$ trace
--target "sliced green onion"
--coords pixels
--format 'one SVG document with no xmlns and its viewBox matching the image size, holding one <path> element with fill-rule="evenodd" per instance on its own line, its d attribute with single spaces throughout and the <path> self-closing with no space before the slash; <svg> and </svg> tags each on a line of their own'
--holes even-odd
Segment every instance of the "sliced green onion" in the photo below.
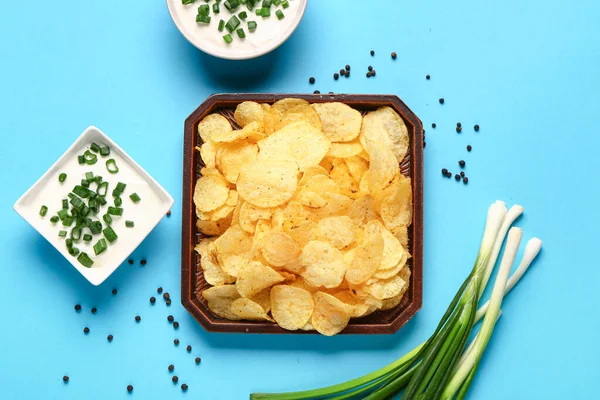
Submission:
<svg viewBox="0 0 600 400">
<path fill-rule="evenodd" d="M 283 0 L 281 3 L 283 9 L 287 9 L 289 6 L 289 4 L 287 0 Z"/>
<path fill-rule="evenodd" d="M 69 201 L 67 199 L 63 199 L 62 202 L 62 209 L 68 209 L 69 205 Z"/>
<path fill-rule="evenodd" d="M 90 171 L 85 173 L 85 179 L 89 181 L 94 181 L 94 176 L 93 172 Z"/>
<path fill-rule="evenodd" d="M 108 214 L 104 214 L 106 215 L 103 215 L 103 219 L 106 224 L 109 225 L 111 224 L 113 220 L 112 221 L 112 217 Z"/>
<path fill-rule="evenodd" d="M 80 209 L 84 207 L 85 205 L 85 203 L 79 198 L 75 196 L 70 200 L 71 205 L 77 209 Z"/>
<path fill-rule="evenodd" d="M 240 5 L 239 0 L 226 0 L 223 4 L 228 11 L 231 12 L 235 11 L 239 6 Z"/>
<path fill-rule="evenodd" d="M 255 31 L 257 27 L 257 23 L 254 21 L 248 21 L 247 25 L 250 32 L 254 32 Z"/>
<path fill-rule="evenodd" d="M 89 198 L 91 191 L 87 188 L 78 185 L 73 188 L 72 192 L 76 195 L 82 198 Z"/>
<path fill-rule="evenodd" d="M 61 230 L 58 232 L 58 236 L 61 237 L 66 237 L 67 233 L 67 231 L 65 230 Z"/>
<path fill-rule="evenodd" d="M 199 23 L 209 24 L 211 21 L 211 17 L 206 15 L 200 15 L 200 14 L 196 16 L 196 22 Z"/>
<path fill-rule="evenodd" d="M 279 6 L 281 4 L 281 0 L 272 0 L 272 4 L 275 6 Z"/>
<path fill-rule="evenodd" d="M 263 8 L 270 8 L 272 4 L 272 0 L 263 0 L 262 5 Z"/>
<path fill-rule="evenodd" d="M 85 217 L 89 214 L 90 210 L 90 208 L 89 207 L 84 205 L 81 209 L 80 211 L 80 215 L 84 217 Z"/>
<path fill-rule="evenodd" d="M 285 18 L 285 17 L 284 13 L 280 10 L 277 10 L 276 13 L 275 13 L 279 21 L 280 20 L 281 20 Z"/>
<path fill-rule="evenodd" d="M 227 34 L 223 36 L 224 41 L 228 44 L 230 44 L 233 40 L 231 35 L 229 34 Z"/>
<path fill-rule="evenodd" d="M 115 197 L 114 200 L 114 204 L 116 207 L 120 207 L 122 205 L 122 201 L 121 197 Z"/>
<path fill-rule="evenodd" d="M 107 248 L 107 244 L 105 239 L 104 238 L 100 238 L 97 243 L 93 245 L 93 250 L 94 248 L 95 255 L 98 255 L 105 251 Z"/>
<path fill-rule="evenodd" d="M 92 143 L 91 146 L 91 151 L 92 151 L 96 153 L 100 150 L 100 145 L 99 147 L 96 143 Z"/>
<path fill-rule="evenodd" d="M 97 155 L 88 150 L 86 150 L 83 156 L 86 164 L 89 165 L 94 165 L 97 161 Z"/>
<path fill-rule="evenodd" d="M 141 199 L 139 195 L 137 193 L 133 193 L 129 196 L 130 198 L 134 203 L 138 203 Z"/>
<path fill-rule="evenodd" d="M 61 173 L 58 178 L 60 183 L 66 182 L 65 181 L 67 177 L 67 174 L 65 173 Z"/>
<path fill-rule="evenodd" d="M 132 221 L 125 221 L 125 223 L 126 227 L 131 228 L 135 227 L 134 226 L 134 222 Z"/>
<path fill-rule="evenodd" d="M 50 218 L 50 222 L 54 224 L 58 222 L 59 221 L 59 217 L 57 216 L 53 216 Z"/>
<path fill-rule="evenodd" d="M 225 22 L 222 18 L 219 22 L 218 29 L 218 31 L 222 32 L 225 26 Z"/>
<path fill-rule="evenodd" d="M 210 12 L 210 6 L 206 4 L 198 7 L 198 15 L 201 15 L 208 16 Z"/>
<path fill-rule="evenodd" d="M 57 214 L 59 218 L 61 221 L 68 217 L 68 208 L 63 208 L 63 209 L 58 211 Z"/>
<path fill-rule="evenodd" d="M 118 173 L 119 172 L 119 168 L 117 167 L 116 162 L 115 160 L 111 158 L 112 159 L 107 160 L 106 163 L 106 167 L 109 173 L 114 174 Z"/>
<path fill-rule="evenodd" d="M 104 196 L 98 195 L 100 196 L 97 196 L 96 200 L 98 201 L 99 205 L 101 205 L 102 206 L 107 204 L 107 201 Z"/>
<path fill-rule="evenodd" d="M 219 3 L 214 3 L 212 7 L 213 13 L 215 14 L 219 14 L 220 12 L 220 8 Z"/>
<path fill-rule="evenodd" d="M 98 234 L 102 232 L 102 223 L 99 221 L 95 221 L 89 225 L 89 228 L 93 235 L 94 234 Z"/>
<path fill-rule="evenodd" d="M 99 209 L 99 203 L 97 199 L 92 199 L 88 202 L 88 206 L 91 211 L 95 213 L 98 213 Z"/>
<path fill-rule="evenodd" d="M 84 234 L 83 236 L 83 240 L 84 242 L 88 242 L 92 240 L 92 235 L 88 234 Z"/>
<path fill-rule="evenodd" d="M 108 189 L 108 182 L 103 182 L 99 184 L 96 189 L 96 193 L 100 196 L 106 196 Z"/>
<path fill-rule="evenodd" d="M 113 207 L 109 206 L 107 212 L 111 215 L 121 216 L 123 212 L 123 209 L 118 207 Z"/>
<path fill-rule="evenodd" d="M 68 249 L 69 254 L 72 256 L 77 256 L 79 254 L 80 250 L 76 247 L 72 247 Z"/>
<path fill-rule="evenodd" d="M 193 4 L 196 0 L 182 0 L 182 4 L 185 5 Z"/>
<path fill-rule="evenodd" d="M 71 234 L 70 235 L 71 239 L 75 240 L 79 240 L 81 237 L 82 232 L 81 229 L 77 228 L 75 228 L 71 230 Z"/>
<path fill-rule="evenodd" d="M 271 9 L 266 7 L 262 7 L 260 16 L 261 15 L 264 18 L 270 17 L 271 13 Z"/>
<path fill-rule="evenodd" d="M 94 263 L 92 259 L 84 252 L 81 252 L 77 258 L 77 259 L 83 266 L 88 268 L 92 267 L 93 263 Z M 182 0 L 185 1 L 187 0 Z"/>
<path fill-rule="evenodd" d="M 238 14 L 239 18 L 239 19 L 244 20 L 247 18 L 247 14 L 246 11 L 243 11 Z"/>
<path fill-rule="evenodd" d="M 67 248 L 71 248 L 73 245 L 73 240 L 71 238 L 67 238 L 65 241 L 65 243 Z"/>
<path fill-rule="evenodd" d="M 246 2 L 246 6 L 249 11 L 252 11 L 254 9 L 255 5 L 255 0 L 247 0 Z"/>
<path fill-rule="evenodd" d="M 226 24 L 225 27 L 228 31 L 230 33 L 232 33 L 240 24 L 240 20 L 234 15 L 233 15 Z"/>
<path fill-rule="evenodd" d="M 80 210 L 77 208 L 73 207 L 71 210 L 71 215 L 75 218 L 77 218 L 80 214 Z M 84 203 L 81 207 L 85 206 L 85 204 Z"/>
<path fill-rule="evenodd" d="M 245 31 L 241 28 L 236 30 L 238 37 L 242 39 L 246 37 Z"/>
<path fill-rule="evenodd" d="M 262 14 L 262 8 L 257 8 L 255 11 L 255 15 L 257 16 L 261 16 Z"/>
<path fill-rule="evenodd" d="M 118 197 L 124 192 L 126 188 L 126 184 L 122 182 L 118 182 L 115 188 L 114 190 L 113 188 L 112 195 L 114 197 Z"/>
<path fill-rule="evenodd" d="M 78 158 L 78 162 L 80 165 L 85 164 L 85 159 L 83 155 L 79 155 Z"/>
<path fill-rule="evenodd" d="M 88 180 L 84 179 L 82 179 L 80 185 L 86 188 L 89 188 L 90 184 Z"/>
<path fill-rule="evenodd" d="M 105 147 L 100 148 L 100 155 L 103 156 L 108 156 L 110 153 L 110 148 L 107 146 L 103 146 Z"/>
<path fill-rule="evenodd" d="M 111 243 L 112 243 L 117 240 L 118 236 L 110 226 L 107 226 L 103 231 L 103 233 L 107 240 Z"/>
<path fill-rule="evenodd" d="M 39 214 L 40 216 L 45 217 L 47 213 L 48 209 L 48 207 L 44 205 L 42 205 L 40 209 Z"/>
<path fill-rule="evenodd" d="M 63 227 L 64 226 L 70 226 L 72 225 L 74 221 L 74 217 L 70 216 L 66 217 L 62 220 Z"/>
</svg>

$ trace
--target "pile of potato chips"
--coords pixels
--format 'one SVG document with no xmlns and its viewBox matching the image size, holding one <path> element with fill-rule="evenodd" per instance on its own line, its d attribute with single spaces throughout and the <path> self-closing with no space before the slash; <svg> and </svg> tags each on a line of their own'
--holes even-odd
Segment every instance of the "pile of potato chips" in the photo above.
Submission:
<svg viewBox="0 0 600 400">
<path fill-rule="evenodd" d="M 203 143 L 199 150 L 205 165 L 194 191 L 198 230 L 212 237 L 201 240 L 195 250 L 200 254 L 204 280 L 213 287 L 201 292 L 210 310 L 220 317 L 232 320 L 271 321 L 288 330 L 315 330 L 324 335 L 335 335 L 344 329 L 351 318 L 359 318 L 379 310 L 391 309 L 399 304 L 409 285 L 410 270 L 406 265 L 409 255 L 407 248 L 407 228 L 412 220 L 412 194 L 410 178 L 402 176 L 399 166 L 409 149 L 408 131 L 402 119 L 392 108 L 383 107 L 362 116 L 360 112 L 344 104 L 335 102 L 310 104 L 302 99 L 286 98 L 271 105 L 245 101 L 237 106 L 234 116 L 241 129 L 234 130 L 228 120 L 220 114 L 207 115 L 197 126 Z"/>
</svg>

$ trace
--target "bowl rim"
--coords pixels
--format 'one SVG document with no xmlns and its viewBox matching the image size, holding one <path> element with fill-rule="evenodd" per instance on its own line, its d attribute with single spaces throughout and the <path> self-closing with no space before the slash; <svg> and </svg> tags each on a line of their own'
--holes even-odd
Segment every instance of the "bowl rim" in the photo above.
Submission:
<svg viewBox="0 0 600 400">
<path fill-rule="evenodd" d="M 337 101 L 350 105 L 375 108 L 381 106 L 390 106 L 400 113 L 403 119 L 412 125 L 413 131 L 409 130 L 410 140 L 409 150 L 413 191 L 412 256 L 412 284 L 410 288 L 412 300 L 392 321 L 380 324 L 362 323 L 360 319 L 352 321 L 341 334 L 393 334 L 411 319 L 422 307 L 423 215 L 423 126 L 420 120 L 397 95 L 360 94 L 316 94 L 235 93 L 233 94 L 212 94 L 184 121 L 184 148 L 182 210 L 182 229 L 181 300 L 183 305 L 206 330 L 210 332 L 263 333 L 292 334 L 314 334 L 314 331 L 287 331 L 270 322 L 231 321 L 219 318 L 202 309 L 202 305 L 195 298 L 195 269 L 193 253 L 196 239 L 195 214 L 192 204 L 197 153 L 195 146 L 198 140 L 196 126 L 201 118 L 216 109 L 230 107 L 245 101 L 253 101 L 269 103 L 288 97 L 304 99 L 310 102 L 326 102 Z"/>
<path fill-rule="evenodd" d="M 187 30 L 186 30 L 181 21 L 177 18 L 175 9 L 177 0 L 166 0 L 167 6 L 171 19 L 179 31 L 186 39 L 190 43 L 195 47 L 205 53 L 218 58 L 229 60 L 246 60 L 260 57 L 276 49 L 286 42 L 295 31 L 303 18 L 306 10 L 308 0 L 301 0 L 300 10 L 292 27 L 282 35 L 280 40 L 273 42 L 272 45 L 254 53 L 244 53 L 244 55 L 236 56 L 235 53 L 231 55 L 214 51 L 202 46 L 200 42 L 196 40 L 196 37 Z"/>
</svg>

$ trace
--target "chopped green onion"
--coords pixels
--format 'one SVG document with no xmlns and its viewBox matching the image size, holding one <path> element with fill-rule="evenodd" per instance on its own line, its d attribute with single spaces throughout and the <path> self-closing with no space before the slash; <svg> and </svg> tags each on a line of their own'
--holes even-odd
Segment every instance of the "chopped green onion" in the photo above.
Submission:
<svg viewBox="0 0 600 400">
<path fill-rule="evenodd" d="M 103 232 L 104 235 L 109 242 L 112 243 L 117 240 L 118 236 L 117 235 L 111 227 L 109 226 L 104 229 Z"/>
<path fill-rule="evenodd" d="M 215 14 L 219 14 L 220 12 L 220 8 L 219 3 L 214 3 L 212 7 L 213 13 Z"/>
<path fill-rule="evenodd" d="M 107 160 L 106 163 L 106 167 L 109 173 L 114 174 L 118 173 L 119 172 L 119 168 L 117 167 L 116 162 L 115 160 L 111 158 L 112 159 Z"/>
<path fill-rule="evenodd" d="M 84 217 L 85 217 L 89 214 L 90 210 L 90 208 L 89 207 L 84 205 L 81 209 L 80 211 L 80 215 Z"/>
<path fill-rule="evenodd" d="M 99 209 L 99 203 L 97 199 L 92 199 L 88 202 L 88 206 L 91 211 L 95 213 L 98 213 Z"/>
<path fill-rule="evenodd" d="M 71 215 L 76 218 L 77 217 L 79 216 L 80 212 L 80 210 L 74 207 L 71 210 Z M 83 203 L 82 208 L 84 205 Z"/>
<path fill-rule="evenodd" d="M 118 197 L 124 192 L 126 188 L 126 184 L 121 182 L 118 182 L 115 188 L 114 190 L 113 188 L 112 196 L 114 197 Z"/>
<path fill-rule="evenodd" d="M 67 231 L 65 230 L 60 230 L 58 234 L 59 237 L 66 237 L 67 233 Z"/>
<path fill-rule="evenodd" d="M 66 217 L 62 220 L 63 227 L 64 226 L 70 226 L 72 225 L 74 221 L 74 217 L 70 216 Z"/>
<path fill-rule="evenodd" d="M 247 0 L 246 2 L 246 6 L 249 11 L 252 11 L 254 9 L 255 5 L 255 0 Z"/>
<path fill-rule="evenodd" d="M 89 171 L 91 172 L 86 172 L 85 175 L 85 179 L 89 181 L 94 181 L 94 176 L 93 172 Z"/>
<path fill-rule="evenodd" d="M 64 208 L 58 211 L 57 214 L 58 216 L 61 221 L 68 217 L 68 207 L 66 208 Z"/>
<path fill-rule="evenodd" d="M 261 16 L 262 14 L 262 8 L 258 8 L 255 10 L 255 14 L 258 16 Z"/>
<path fill-rule="evenodd" d="M 94 248 L 95 255 L 98 255 L 105 251 L 107 248 L 106 240 L 104 238 L 100 238 L 97 243 L 93 245 L 93 250 Z"/>
<path fill-rule="evenodd" d="M 83 241 L 88 242 L 92 240 L 92 235 L 88 234 L 84 234 L 83 237 Z"/>
<path fill-rule="evenodd" d="M 254 32 L 256 30 L 257 24 L 255 21 L 248 21 L 247 25 L 250 32 Z"/>
<path fill-rule="evenodd" d="M 58 178 L 60 183 L 66 182 L 65 181 L 67 177 L 67 174 L 65 173 L 61 173 Z"/>
<path fill-rule="evenodd" d="M 210 6 L 206 4 L 198 7 L 198 15 L 201 15 L 208 16 L 210 12 Z"/>
<path fill-rule="evenodd" d="M 107 201 L 104 196 L 99 195 L 96 199 L 101 206 L 106 205 L 107 203 Z"/>
<path fill-rule="evenodd" d="M 86 179 L 82 179 L 80 184 L 82 184 L 80 185 L 86 188 L 89 188 L 90 184 L 88 180 Z"/>
<path fill-rule="evenodd" d="M 182 4 L 185 5 L 193 4 L 196 0 L 182 0 Z"/>
<path fill-rule="evenodd" d="M 229 33 L 232 33 L 240 24 L 240 20 L 234 15 L 233 15 L 226 24 L 225 26 Z"/>
<path fill-rule="evenodd" d="M 77 259 L 83 266 L 88 268 L 92 267 L 93 263 L 95 263 L 91 259 L 85 252 L 81 252 L 78 257 Z M 182 0 L 185 1 L 190 1 L 188 0 Z M 196 0 L 192 0 L 194 1 Z"/>
<path fill-rule="evenodd" d="M 225 22 L 222 18 L 219 22 L 218 29 L 218 31 L 222 32 L 225 26 Z"/>
<path fill-rule="evenodd" d="M 54 224 L 58 222 L 59 221 L 59 217 L 57 216 L 53 216 L 50 218 L 50 222 Z"/>
<path fill-rule="evenodd" d="M 126 227 L 130 228 L 134 227 L 134 222 L 132 221 L 126 221 L 125 223 Z"/>
<path fill-rule="evenodd" d="M 62 209 L 68 209 L 69 205 L 69 201 L 67 199 L 63 199 L 62 202 Z"/>
<path fill-rule="evenodd" d="M 114 207 L 110 207 L 109 205 L 107 212 L 112 215 L 121 216 L 123 212 L 123 210 L 122 208 Z"/>
<path fill-rule="evenodd" d="M 131 200 L 135 203 L 138 203 L 141 199 L 137 193 L 134 193 L 129 196 Z"/>
<path fill-rule="evenodd" d="M 40 209 L 39 214 L 40 216 L 45 217 L 47 213 L 48 209 L 48 207 L 44 205 L 42 205 Z"/>
<path fill-rule="evenodd" d="M 276 6 L 279 6 L 281 4 L 281 0 L 272 0 L 272 4 Z"/>
<path fill-rule="evenodd" d="M 71 230 L 71 234 L 70 235 L 71 239 L 75 240 L 79 240 L 81 237 L 81 233 L 82 233 L 81 229 L 77 228 L 75 228 Z"/>
<path fill-rule="evenodd" d="M 246 37 L 244 30 L 241 28 L 239 29 L 236 30 L 236 31 L 238 35 L 238 37 L 242 39 Z"/>
<path fill-rule="evenodd" d="M 284 13 L 280 10 L 277 10 L 276 13 L 275 13 L 279 21 L 280 20 L 281 20 L 285 18 L 285 17 Z"/>
<path fill-rule="evenodd" d="M 109 225 L 111 224 L 113 220 L 112 221 L 112 217 L 108 214 L 104 214 L 106 215 L 103 215 L 103 219 L 106 224 Z"/>
<path fill-rule="evenodd" d="M 239 18 L 239 19 L 244 20 L 247 18 L 247 14 L 246 11 L 242 11 L 242 12 L 238 14 Z"/>
<path fill-rule="evenodd" d="M 72 256 L 77 256 L 79 254 L 80 250 L 76 247 L 72 247 L 68 249 L 69 254 Z"/>
<path fill-rule="evenodd" d="M 120 207 L 122 205 L 122 201 L 121 197 L 115 197 L 114 201 L 114 205 L 117 207 Z"/>
<path fill-rule="evenodd" d="M 263 0 L 262 5 L 263 8 L 270 8 L 272 4 L 272 0 Z"/>
<path fill-rule="evenodd" d="M 263 7 L 261 10 L 261 14 L 260 14 L 263 18 L 270 17 L 271 13 L 271 9 L 266 7 Z"/>
<path fill-rule="evenodd" d="M 95 221 L 89 225 L 89 228 L 93 235 L 94 234 L 98 234 L 102 232 L 102 223 L 99 221 Z"/>
<path fill-rule="evenodd" d="M 209 24 L 211 21 L 211 17 L 206 15 L 200 15 L 200 14 L 196 16 L 196 22 L 201 23 Z"/>
<path fill-rule="evenodd" d="M 108 156 L 110 153 L 110 148 L 107 146 L 103 146 L 105 147 L 100 148 L 100 155 L 103 156 Z"/>
<path fill-rule="evenodd" d="M 67 238 L 65 241 L 65 243 L 67 248 L 71 248 L 73 245 L 73 240 L 71 238 Z"/>
<path fill-rule="evenodd" d="M 103 177 L 99 175 L 98 175 L 94 177 L 93 181 L 97 183 L 98 184 L 102 183 L 103 181 Z"/>
<path fill-rule="evenodd" d="M 239 6 L 240 5 L 239 0 L 226 0 L 223 4 L 228 11 L 231 12 L 235 11 Z"/>
<path fill-rule="evenodd" d="M 100 150 L 100 145 L 99 147 L 96 143 L 92 143 L 91 146 L 91 151 L 92 151 L 96 153 Z"/>
<path fill-rule="evenodd" d="M 85 203 L 79 198 L 75 196 L 70 200 L 71 205 L 77 209 L 80 209 L 84 207 L 85 205 Z"/>
<path fill-rule="evenodd" d="M 230 44 L 232 41 L 233 40 L 231 35 L 229 34 L 227 34 L 223 36 L 224 41 L 228 44 Z"/>
<path fill-rule="evenodd" d="M 80 165 L 85 164 L 85 159 L 83 155 L 79 155 L 78 158 L 78 162 Z"/>
<path fill-rule="evenodd" d="M 281 3 L 283 9 L 287 9 L 289 6 L 289 4 L 287 0 L 283 0 Z"/>
<path fill-rule="evenodd" d="M 86 164 L 89 165 L 94 165 L 97 161 L 97 155 L 88 150 L 86 150 L 83 156 Z"/>
<path fill-rule="evenodd" d="M 92 192 L 89 189 L 82 186 L 75 186 L 72 191 L 74 194 L 79 196 L 82 198 L 88 198 Z"/>
<path fill-rule="evenodd" d="M 100 196 L 106 196 L 108 189 L 108 182 L 103 182 L 99 184 L 96 189 L 96 193 Z"/>
</svg>

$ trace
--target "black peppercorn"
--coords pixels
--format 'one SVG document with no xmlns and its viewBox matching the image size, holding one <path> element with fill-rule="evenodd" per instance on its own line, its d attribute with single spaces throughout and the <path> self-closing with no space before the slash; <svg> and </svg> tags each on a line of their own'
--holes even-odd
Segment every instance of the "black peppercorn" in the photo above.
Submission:
<svg viewBox="0 0 600 400">
<path fill-rule="evenodd" d="M 444 98 L 440 98 L 439 101 L 440 104 L 444 104 L 445 101 Z"/>
<path fill-rule="evenodd" d="M 157 293 L 160 294 L 163 292 L 163 288 L 162 287 L 158 287 L 157 289 Z"/>
<path fill-rule="evenodd" d="M 448 172 L 449 171 L 445 168 L 444 167 L 441 171 L 444 176 L 446 176 Z"/>
<path fill-rule="evenodd" d="M 156 299 L 155 297 L 151 297 L 150 299 L 150 303 L 153 304 L 155 303 Z"/>
<path fill-rule="evenodd" d="M 462 169 L 463 167 L 464 169 L 465 164 L 466 164 L 464 160 L 460 160 L 458 163 Z"/>
<path fill-rule="evenodd" d="M 478 124 L 477 123 L 474 127 L 474 129 L 477 133 L 478 132 L 480 128 Z"/>
<path fill-rule="evenodd" d="M 455 176 L 455 180 L 458 181 L 460 181 L 461 178 L 459 174 L 456 174 Z"/>
<path fill-rule="evenodd" d="M 177 347 L 178 346 L 180 342 L 179 339 L 174 339 L 174 343 Z"/>
<path fill-rule="evenodd" d="M 172 323 L 174 321 L 174 317 L 171 315 L 170 314 L 167 318 L 168 322 Z"/>
<path fill-rule="evenodd" d="M 139 315 L 135 317 L 135 321 L 138 322 L 142 321 L 141 320 L 141 318 Z"/>
<path fill-rule="evenodd" d="M 392 59 L 394 59 L 394 61 L 397 57 L 397 56 L 396 52 L 392 52 L 391 55 Z"/>
<path fill-rule="evenodd" d="M 436 123 L 432 123 L 431 127 L 432 125 L 432 128 L 436 128 Z"/>
<path fill-rule="evenodd" d="M 339 75 L 338 73 L 334 73 L 333 76 L 334 80 L 338 80 L 339 79 Z"/>
<path fill-rule="evenodd" d="M 128 262 L 131 266 L 134 262 L 133 259 L 129 259 Z"/>
<path fill-rule="evenodd" d="M 107 337 L 107 340 L 110 342 L 112 342 L 113 338 L 113 335 L 109 334 Z"/>
<path fill-rule="evenodd" d="M 188 345 L 186 349 L 188 353 L 192 351 L 192 346 L 190 345 Z"/>
<path fill-rule="evenodd" d="M 372 71 L 373 69 L 373 67 L 372 66 L 368 66 L 368 71 Z"/>
<path fill-rule="evenodd" d="M 461 133 L 462 129 L 460 126 L 457 126 L 456 128 L 456 132 L 459 133 Z"/>
<path fill-rule="evenodd" d="M 312 84 L 316 83 L 315 82 L 315 78 L 314 77 L 310 77 L 309 79 L 309 83 Z"/>
<path fill-rule="evenodd" d="M 461 171 L 460 174 L 461 177 L 464 177 L 465 175 L 464 171 Z"/>
<path fill-rule="evenodd" d="M 184 384 L 181 385 L 182 392 L 183 391 L 187 391 L 188 387 L 188 385 L 184 383 Z"/>
<path fill-rule="evenodd" d="M 172 379 L 173 383 L 177 383 L 178 382 L 178 378 L 177 376 L 173 376 Z"/>
<path fill-rule="evenodd" d="M 426 79 L 429 80 L 430 79 L 430 75 L 426 75 Z"/>
<path fill-rule="evenodd" d="M 175 370 L 174 369 L 174 364 L 173 366 L 172 364 L 168 366 L 168 370 L 171 371 Z"/>
<path fill-rule="evenodd" d="M 179 324 L 176 320 L 173 324 L 174 329 L 178 329 L 179 328 Z"/>
<path fill-rule="evenodd" d="M 201 359 L 200 357 L 196 357 L 195 360 L 196 364 L 200 364 L 201 360 Z"/>
<path fill-rule="evenodd" d="M 117 294 L 117 290 L 115 287 L 112 291 L 112 294 L 115 295 Z"/>
<path fill-rule="evenodd" d="M 371 56 L 374 56 L 375 54 L 374 50 L 371 50 L 370 53 Z"/>
<path fill-rule="evenodd" d="M 91 313 L 94 314 L 96 314 L 97 310 L 98 309 L 94 307 L 94 308 L 91 309 Z"/>
<path fill-rule="evenodd" d="M 168 210 L 166 214 L 168 218 L 169 217 L 171 216 L 171 210 Z"/>
<path fill-rule="evenodd" d="M 143 259 L 140 261 L 141 266 L 142 265 L 143 266 L 147 264 L 147 260 Z"/>
<path fill-rule="evenodd" d="M 315 94 L 320 94 L 320 91 L 318 90 L 316 90 L 312 93 Z"/>
<path fill-rule="evenodd" d="M 62 377 L 63 381 L 63 382 L 67 383 L 69 381 L 69 377 L 66 375 Z"/>
<path fill-rule="evenodd" d="M 81 310 L 81 306 L 80 304 L 76 304 L 74 307 L 75 311 L 79 311 Z"/>
<path fill-rule="evenodd" d="M 345 67 L 346 72 L 347 71 L 350 71 L 351 68 L 350 65 L 347 64 Z"/>
<path fill-rule="evenodd" d="M 132 385 L 128 385 L 127 387 L 127 391 L 130 392 L 134 391 L 133 390 L 133 386 Z"/>
<path fill-rule="evenodd" d="M 463 179 L 463 183 L 466 184 L 467 184 L 469 180 L 468 181 L 468 177 L 464 177 Z"/>
<path fill-rule="evenodd" d="M 471 145 L 467 145 L 466 150 L 467 148 L 468 153 L 469 152 L 472 150 L 472 146 Z"/>
<path fill-rule="evenodd" d="M 83 330 L 84 333 L 87 334 L 91 331 L 90 330 L 88 327 L 85 327 Z"/>
</svg>

